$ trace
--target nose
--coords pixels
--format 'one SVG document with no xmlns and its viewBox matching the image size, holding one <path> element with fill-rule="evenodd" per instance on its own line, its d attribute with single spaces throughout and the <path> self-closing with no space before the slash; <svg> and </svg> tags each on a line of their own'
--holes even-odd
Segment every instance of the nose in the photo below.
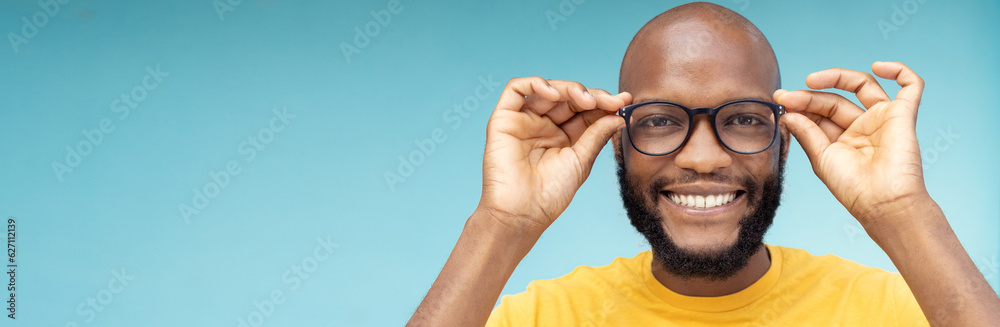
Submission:
<svg viewBox="0 0 1000 327">
<path fill-rule="evenodd" d="M 727 167 L 731 165 L 733 159 L 731 155 L 719 141 L 713 129 L 709 116 L 705 115 L 698 115 L 695 119 L 690 136 L 686 143 L 678 152 L 674 160 L 676 166 L 680 168 L 693 170 L 701 174 L 713 173 L 716 169 Z"/>
</svg>

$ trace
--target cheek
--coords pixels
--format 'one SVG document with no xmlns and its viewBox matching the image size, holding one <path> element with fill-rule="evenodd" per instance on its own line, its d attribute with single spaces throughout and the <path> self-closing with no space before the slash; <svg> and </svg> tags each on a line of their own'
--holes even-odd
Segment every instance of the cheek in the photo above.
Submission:
<svg viewBox="0 0 1000 327">
<path fill-rule="evenodd" d="M 656 156 L 651 156 L 643 154 L 637 151 L 633 146 L 626 132 L 622 131 L 620 143 L 623 163 L 630 176 L 643 184 L 648 183 L 650 179 L 658 173 L 666 165 L 671 163 L 674 155 Z"/>
<path fill-rule="evenodd" d="M 663 156 L 649 156 L 638 152 L 628 144 L 628 148 L 623 149 L 623 159 L 625 167 L 630 176 L 644 186 L 664 168 L 670 161 L 671 155 Z"/>
<path fill-rule="evenodd" d="M 654 201 L 648 191 L 654 178 L 659 172 L 659 166 L 655 161 L 656 157 L 647 156 L 636 151 L 629 144 L 627 148 L 623 148 L 623 165 L 626 173 L 625 177 L 631 188 L 633 193 L 641 198 L 644 205 L 648 206 L 652 205 L 650 201 Z"/>
<path fill-rule="evenodd" d="M 743 174 L 754 181 L 759 187 L 763 187 L 765 181 L 779 173 L 780 165 L 780 149 L 776 148 L 759 154 L 749 156 L 745 156 L 736 162 L 744 170 Z"/>
<path fill-rule="evenodd" d="M 765 166 L 768 171 L 775 174 L 778 170 L 782 159 L 782 155 L 783 147 L 779 144 L 774 144 L 771 150 L 764 152 L 768 154 L 765 161 L 767 161 L 761 164 Z"/>
</svg>

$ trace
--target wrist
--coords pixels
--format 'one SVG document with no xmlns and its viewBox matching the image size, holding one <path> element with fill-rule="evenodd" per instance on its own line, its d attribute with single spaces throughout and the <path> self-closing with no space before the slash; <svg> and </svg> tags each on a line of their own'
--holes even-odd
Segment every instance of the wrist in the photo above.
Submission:
<svg viewBox="0 0 1000 327">
<path fill-rule="evenodd" d="M 528 254 L 540 237 L 540 232 L 536 234 L 524 232 L 506 224 L 489 212 L 477 209 L 466 222 L 455 251 L 468 251 L 472 255 L 491 262 L 497 269 L 513 271 L 521 260 Z"/>
<path fill-rule="evenodd" d="M 864 228 L 872 239 L 880 245 L 904 241 L 908 238 L 929 233 L 942 228 L 950 228 L 946 218 L 938 205 L 927 193 L 905 197 L 891 203 L 879 206 L 870 211 L 863 217 L 858 217 Z"/>
<path fill-rule="evenodd" d="M 532 245 L 537 240 L 548 226 L 537 222 L 537 220 L 529 217 L 490 207 L 483 206 L 479 206 L 470 217 L 467 223 L 467 228 L 474 228 L 477 232 L 493 238 L 504 240 L 531 240 Z"/>
<path fill-rule="evenodd" d="M 849 210 L 854 217 L 865 227 L 878 225 L 893 224 L 900 220 L 905 221 L 914 214 L 926 210 L 928 205 L 935 203 L 925 191 L 899 195 L 890 196 L 886 199 L 864 203 L 854 207 Z"/>
</svg>

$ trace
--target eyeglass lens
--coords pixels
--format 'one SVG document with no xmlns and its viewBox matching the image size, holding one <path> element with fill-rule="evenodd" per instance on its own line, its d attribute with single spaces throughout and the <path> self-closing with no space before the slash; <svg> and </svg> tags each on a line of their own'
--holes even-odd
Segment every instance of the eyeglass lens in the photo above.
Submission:
<svg viewBox="0 0 1000 327">
<path fill-rule="evenodd" d="M 767 105 L 754 102 L 737 102 L 723 107 L 717 112 L 714 122 L 714 127 L 721 142 L 733 151 L 749 153 L 764 150 L 771 142 L 775 133 L 775 119 L 773 110 Z M 655 103 L 640 106 L 633 110 L 629 122 L 629 134 L 637 148 L 648 153 L 659 154 L 672 152 L 682 145 L 689 132 L 691 119 L 683 108 L 671 104 Z"/>
</svg>

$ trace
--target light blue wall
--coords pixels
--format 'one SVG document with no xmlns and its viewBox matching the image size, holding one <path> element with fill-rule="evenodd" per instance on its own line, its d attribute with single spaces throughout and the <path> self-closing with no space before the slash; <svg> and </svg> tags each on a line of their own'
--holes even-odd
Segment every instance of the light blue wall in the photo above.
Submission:
<svg viewBox="0 0 1000 327">
<path fill-rule="evenodd" d="M 0 7 L 0 28 L 9 44 L 0 44 L 0 215 L 17 217 L 17 326 L 239 326 L 239 319 L 263 319 L 266 326 L 382 326 L 403 324 L 430 286 L 478 200 L 485 124 L 503 84 L 510 77 L 533 75 L 570 80 L 615 91 L 620 58 L 633 33 L 648 19 L 679 2 L 588 1 L 561 9 L 559 0 L 498 2 L 404 0 L 374 37 L 347 58 L 340 44 L 354 44 L 355 29 L 380 23 L 369 12 L 385 10 L 389 1 L 315 1 L 227 0 L 237 4 L 220 16 L 210 0 L 145 2 L 75 0 L 46 11 L 35 1 L 5 1 Z M 997 95 L 1000 51 L 1000 6 L 994 1 L 901 0 L 780 2 L 751 0 L 718 2 L 747 16 L 768 36 L 779 58 L 785 89 L 801 89 L 807 73 L 835 66 L 866 71 L 874 60 L 904 60 L 928 82 L 917 128 L 926 158 L 926 183 L 974 260 L 995 287 L 1000 283 L 997 266 L 1000 207 Z M 606 149 L 572 205 L 542 238 L 513 275 L 504 293 L 520 292 L 531 280 L 559 277 L 579 265 L 602 265 L 645 249 L 644 242 L 628 223 L 619 201 L 610 149 Z M 893 269 L 888 259 L 815 177 L 797 144 L 790 154 L 784 203 L 767 242 L 803 248 L 817 254 L 833 253 L 869 265 Z M 231 165 L 228 182 L 198 215 L 183 219 L 179 205 L 193 205 L 194 189 L 215 191 L 211 173 L 225 170 Z M 104 119 L 107 132 L 71 172 L 55 173 L 53 163 L 66 164 L 67 148 L 88 142 L 82 131 L 99 130 Z M 404 180 L 389 187 L 384 173 L 399 172 L 399 156 L 409 157 L 438 128 L 438 140 Z M 145 98 L 123 118 L 121 94 Z M 250 135 L 268 138 L 251 159 Z M 545 13 L 550 12 L 566 18 L 550 25 Z M 288 123 L 274 117 L 275 110 L 288 110 Z M 879 21 L 896 27 L 884 38 Z M 124 271 L 127 286 L 109 282 Z M 147 78 L 148 70 L 161 70 L 160 80 Z M 467 106 L 466 117 L 454 113 L 454 106 Z M 35 33 L 22 18 L 40 22 Z M 276 290 L 281 304 L 267 305 Z M 912 14 L 898 14 L 893 24 L 894 6 Z M 892 94 L 899 88 L 888 81 L 886 87 Z M 92 297 L 100 311 L 86 303 Z"/>
</svg>

